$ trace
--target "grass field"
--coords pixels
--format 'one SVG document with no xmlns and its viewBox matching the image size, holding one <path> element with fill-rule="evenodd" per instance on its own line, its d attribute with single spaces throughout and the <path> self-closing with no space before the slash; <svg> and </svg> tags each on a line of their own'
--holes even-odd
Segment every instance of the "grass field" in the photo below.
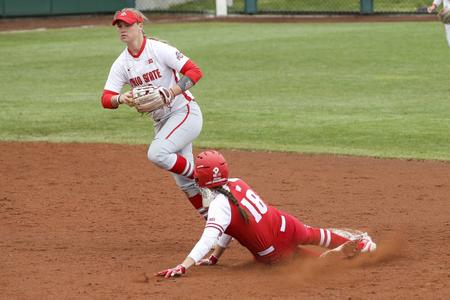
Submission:
<svg viewBox="0 0 450 300">
<path fill-rule="evenodd" d="M 257 0 L 257 7 L 259 11 L 275 12 L 278 11 L 293 11 L 306 12 L 325 11 L 348 12 L 356 12 L 360 11 L 360 0 L 324 0 L 320 1 L 314 0 L 303 0 L 299 1 L 285 0 Z M 415 12 L 418 8 L 429 5 L 433 1 L 419 0 L 412 1 L 408 0 L 376 0 L 373 7 L 375 12 Z M 178 11 L 196 11 L 198 10 L 215 12 L 215 0 L 198 0 L 172 6 L 169 10 Z M 228 8 L 232 12 L 244 12 L 245 0 L 233 0 L 233 5 Z"/>
<path fill-rule="evenodd" d="M 147 31 L 172 43 L 195 61 L 204 72 L 204 78 L 192 90 L 203 110 L 205 123 L 195 146 L 318 153 L 332 153 L 375 156 L 450 160 L 450 109 L 448 77 L 450 67 L 447 63 L 450 53 L 446 43 L 442 25 L 436 22 L 416 23 L 274 24 L 201 23 L 148 25 Z M 114 111 L 103 109 L 100 103 L 100 97 L 110 66 L 123 48 L 112 27 L 97 27 L 10 33 L 0 33 L 0 84 L 2 109 L 0 113 L 0 140 L 67 142 L 95 142 L 147 144 L 152 138 L 152 122 L 126 106 Z"/>
</svg>

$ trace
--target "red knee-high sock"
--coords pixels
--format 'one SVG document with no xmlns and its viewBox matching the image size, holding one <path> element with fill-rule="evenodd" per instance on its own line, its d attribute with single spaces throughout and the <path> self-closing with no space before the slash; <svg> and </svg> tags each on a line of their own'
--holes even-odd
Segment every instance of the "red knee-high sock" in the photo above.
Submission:
<svg viewBox="0 0 450 300">
<path fill-rule="evenodd" d="M 194 207 L 206 221 L 208 213 L 208 208 L 204 207 L 203 206 L 202 201 L 202 197 L 201 193 L 199 193 L 191 197 L 188 197 L 189 200 Z"/>
<path fill-rule="evenodd" d="M 192 179 L 193 179 L 193 172 L 194 168 L 192 163 L 191 163 L 182 156 L 178 154 L 175 155 L 177 155 L 177 159 L 174 165 L 169 171 L 186 177 Z"/>
<path fill-rule="evenodd" d="M 332 232 L 332 231 L 328 229 L 309 227 L 308 226 L 307 230 L 309 238 L 307 242 L 309 244 L 317 245 L 323 247 L 332 249 L 337 247 L 346 242 L 350 240 L 346 238 Z"/>
</svg>

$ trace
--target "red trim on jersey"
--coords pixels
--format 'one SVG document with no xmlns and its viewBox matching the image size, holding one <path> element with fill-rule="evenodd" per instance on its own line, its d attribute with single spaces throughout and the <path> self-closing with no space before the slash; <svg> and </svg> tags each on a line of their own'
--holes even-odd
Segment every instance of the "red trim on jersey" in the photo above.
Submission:
<svg viewBox="0 0 450 300">
<path fill-rule="evenodd" d="M 127 47 L 127 49 L 129 53 L 132 57 L 137 58 L 141 55 L 146 45 L 146 41 L 147 39 L 144 35 L 143 39 L 143 43 L 142 41 L 141 47 L 139 51 L 136 55 L 133 55 Z"/>
<path fill-rule="evenodd" d="M 201 78 L 203 74 L 202 73 L 202 72 L 194 62 L 190 60 L 188 60 L 184 65 L 180 71 L 180 73 L 190 78 L 194 83 L 194 84 L 198 82 Z"/>
<path fill-rule="evenodd" d="M 184 96 L 187 101 L 191 101 L 192 99 L 187 93 L 183 92 L 182 93 L 183 97 Z M 179 79 L 178 79 L 176 71 L 173 68 L 172 70 L 176 83 L 178 83 Z"/>
<path fill-rule="evenodd" d="M 112 106 L 111 97 L 118 94 L 119 93 L 108 90 L 104 90 L 101 98 L 101 102 L 103 107 L 105 108 L 112 109 L 116 109 L 117 107 Z"/>
<path fill-rule="evenodd" d="M 188 105 L 186 105 L 187 109 L 187 111 L 186 115 L 182 121 L 164 138 L 167 139 L 172 135 L 174 131 L 180 127 L 186 120 L 190 113 L 190 106 Z"/>
</svg>

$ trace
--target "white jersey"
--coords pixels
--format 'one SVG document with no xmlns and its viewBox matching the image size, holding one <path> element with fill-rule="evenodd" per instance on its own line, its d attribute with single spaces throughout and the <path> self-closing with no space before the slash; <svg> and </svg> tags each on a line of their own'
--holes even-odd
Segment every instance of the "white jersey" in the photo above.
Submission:
<svg viewBox="0 0 450 300">
<path fill-rule="evenodd" d="M 200 239 L 189 254 L 188 256 L 192 258 L 196 263 L 205 256 L 216 242 L 225 249 L 233 237 L 223 233 L 231 222 L 231 208 L 227 197 L 219 192 L 214 192 L 214 199 L 210 204 L 208 212 L 208 219 L 203 233 Z"/>
<path fill-rule="evenodd" d="M 120 93 L 125 84 L 129 84 L 132 88 L 137 86 L 148 85 L 161 86 L 169 89 L 179 81 L 179 73 L 182 68 L 189 59 L 175 48 L 163 42 L 152 39 L 144 38 L 143 46 L 137 55 L 132 55 L 126 48 L 115 61 L 112 66 L 107 80 L 104 89 L 114 92 Z M 164 107 L 152 113 L 152 117 L 156 120 L 166 119 L 171 112 L 183 107 L 190 101 L 194 99 L 193 95 L 188 91 L 182 94 L 177 96 L 172 103 L 171 108 Z"/>
<path fill-rule="evenodd" d="M 450 0 L 434 0 L 433 3 L 434 4 L 438 7 L 439 7 L 439 6 L 443 1 L 444 5 L 444 8 L 449 8 Z"/>
</svg>

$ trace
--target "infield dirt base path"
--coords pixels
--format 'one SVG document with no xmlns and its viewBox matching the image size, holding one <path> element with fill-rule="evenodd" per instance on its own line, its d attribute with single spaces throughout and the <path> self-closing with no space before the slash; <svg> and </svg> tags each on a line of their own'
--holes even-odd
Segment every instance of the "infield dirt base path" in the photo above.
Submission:
<svg viewBox="0 0 450 300">
<path fill-rule="evenodd" d="M 233 151 L 222 151 L 230 164 L 231 176 L 243 178 L 269 203 L 296 216 L 307 224 L 318 226 L 348 227 L 368 231 L 378 243 L 379 251 L 374 257 L 361 257 L 351 261 L 336 260 L 308 261 L 300 259 L 276 266 L 264 266 L 254 263 L 249 252 L 235 241 L 216 267 L 193 267 L 184 278 L 165 280 L 152 276 L 155 272 L 180 263 L 200 236 L 204 223 L 175 185 L 169 173 L 155 167 L 146 159 L 146 146 L 86 144 L 14 143 L 2 142 L 0 148 L 0 297 L 4 299 L 98 299 L 213 298 L 353 298 L 424 298 L 443 299 L 450 294 L 450 203 L 450 164 L 445 162 L 396 160 L 352 157 Z"/>
</svg>

